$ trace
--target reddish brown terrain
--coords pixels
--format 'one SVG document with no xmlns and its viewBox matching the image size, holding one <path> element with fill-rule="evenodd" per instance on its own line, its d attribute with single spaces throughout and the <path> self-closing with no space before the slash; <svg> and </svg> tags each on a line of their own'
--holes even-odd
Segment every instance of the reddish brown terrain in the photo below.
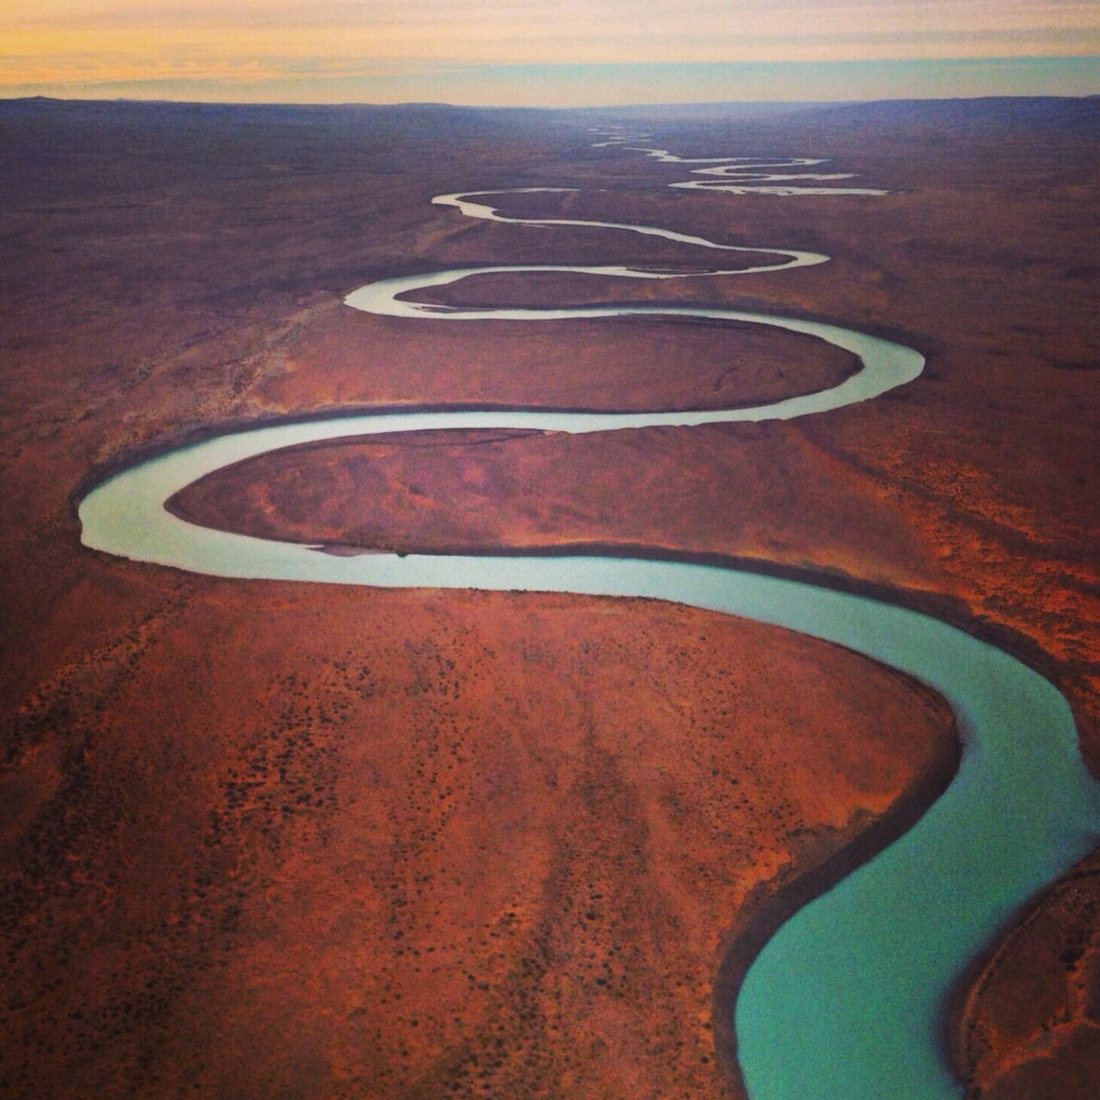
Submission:
<svg viewBox="0 0 1100 1100">
<path fill-rule="evenodd" d="M 782 200 L 661 190 L 681 174 L 620 150 L 590 150 L 584 129 L 506 113 L 36 105 L 4 106 L 4 449 L 5 751 L 0 808 L 5 995 L 0 1084 L 12 1096 L 719 1096 L 731 1050 L 714 988 L 724 1006 L 748 950 L 798 897 L 884 839 L 944 782 L 956 755 L 949 715 L 921 688 L 848 653 L 730 619 L 654 604 L 559 597 L 347 591 L 314 586 L 223 582 L 107 559 L 81 550 L 72 502 L 87 479 L 145 448 L 261 418 L 410 403 L 640 408 L 749 403 L 832 384 L 852 363 L 802 338 L 668 321 L 464 325 L 366 317 L 339 304 L 357 284 L 393 272 L 506 261 L 714 263 L 635 235 L 486 224 L 428 204 L 435 193 L 510 184 L 588 185 L 591 193 L 517 197 L 514 212 L 641 221 L 740 243 L 823 250 L 834 262 L 791 272 L 624 285 L 585 278 L 486 278 L 446 290 L 450 301 L 696 300 L 816 316 L 895 334 L 929 356 L 920 381 L 867 405 L 788 424 L 637 431 L 572 438 L 539 434 L 379 439 L 267 457 L 192 489 L 174 506 L 208 522 L 350 549 L 601 544 L 723 555 L 882 592 L 1001 639 L 1052 676 L 1072 700 L 1089 762 L 1100 761 L 1096 617 L 1095 286 L 1096 117 L 1075 104 L 1034 124 L 1007 109 L 833 112 L 768 124 L 662 123 L 655 142 L 692 154 L 787 151 L 831 156 L 889 197 Z M 1100 1016 L 1097 876 L 1087 863 L 1044 898 L 971 974 L 954 1022 L 954 1056 L 973 1096 L 1069 1095 L 1095 1069 Z"/>
<path fill-rule="evenodd" d="M 337 589 L 176 581 L 171 605 L 91 666 L 75 670 L 22 721 L 40 727 L 10 788 L 23 806 L 12 827 L 22 865 L 10 949 L 22 966 L 8 989 L 6 1087 L 22 1095 L 371 1096 L 725 1096 L 716 1064 L 712 990 L 719 961 L 750 917 L 774 925 L 776 891 L 859 835 L 869 822 L 943 786 L 955 761 L 948 714 L 928 694 L 858 658 L 780 632 L 673 607 L 483 594 L 383 593 L 367 597 Z M 68 744 L 52 731 L 60 696 L 67 703 Z"/>
<path fill-rule="evenodd" d="M 1053 887 L 977 968 L 977 980 L 961 989 L 954 1020 L 955 1059 L 970 1085 L 970 1094 L 990 1100 L 1027 1100 L 1056 1096 L 1072 1100 L 1089 1100 L 1095 1095 L 1100 1053 L 1100 957 L 1096 940 L 1100 919 L 1100 860 L 1094 855 Z"/>
</svg>

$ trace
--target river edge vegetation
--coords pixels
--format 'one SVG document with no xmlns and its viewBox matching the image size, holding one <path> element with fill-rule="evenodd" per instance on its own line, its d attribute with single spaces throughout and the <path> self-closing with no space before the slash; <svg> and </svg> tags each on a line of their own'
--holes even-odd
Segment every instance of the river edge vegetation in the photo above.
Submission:
<svg viewBox="0 0 1100 1100">
<path fill-rule="evenodd" d="M 834 108 L 763 122 L 653 117 L 658 143 L 685 152 L 819 153 L 896 194 L 867 202 L 687 196 L 661 191 L 625 151 L 590 152 L 580 119 L 515 112 L 228 109 L 32 103 L 6 105 L 5 242 L 13 257 L 6 304 L 8 535 L 12 571 L 5 706 L 10 706 L 5 937 L 14 971 L 33 979 L 9 1004 L 28 1053 L 10 1072 L 20 1089 L 40 1074 L 66 1023 L 87 1037 L 54 1084 L 119 1059 L 113 1089 L 190 1072 L 203 1088 L 242 1072 L 225 1050 L 205 1066 L 169 1065 L 188 1049 L 180 1015 L 213 974 L 236 974 L 251 997 L 264 959 L 233 949 L 288 903 L 263 877 L 302 845 L 332 843 L 334 797 L 315 776 L 338 778 L 349 760 L 317 734 L 340 721 L 347 697 L 316 685 L 336 676 L 319 618 L 309 619 L 314 674 L 281 665 L 248 696 L 209 690 L 215 674 L 196 638 L 214 644 L 223 667 L 249 631 L 269 671 L 283 659 L 245 600 L 220 585 L 87 560 L 78 547 L 68 497 L 91 471 L 207 424 L 406 401 L 553 403 L 614 401 L 635 363 L 594 353 L 592 333 L 564 334 L 551 372 L 545 346 L 474 333 L 409 349 L 388 322 L 347 318 L 338 299 L 356 284 L 415 264 L 502 261 L 531 254 L 515 227 L 473 225 L 428 206 L 431 195 L 502 179 L 596 183 L 608 192 L 528 198 L 541 212 L 622 217 L 705 230 L 831 253 L 833 272 L 690 290 L 690 295 L 901 329 L 930 357 L 926 380 L 889 403 L 802 425 L 667 432 L 605 441 L 600 455 L 545 436 L 451 449 L 434 483 L 405 447 L 371 452 L 374 487 L 415 483 L 421 491 L 416 517 L 371 508 L 371 537 L 351 531 L 357 481 L 327 453 L 306 455 L 314 478 L 339 482 L 351 512 L 332 516 L 333 493 L 310 494 L 322 540 L 341 547 L 454 545 L 455 537 L 507 541 L 523 523 L 536 540 L 614 540 L 767 560 L 954 602 L 962 622 L 1000 632 L 1068 690 L 1094 763 L 1095 606 L 1087 603 L 1095 575 L 1093 339 L 1087 305 L 1094 298 L 1096 111 L 1087 102 Z M 958 1059 L 975 1094 L 1017 1096 L 1053 1075 L 1062 1093 L 1096 1052 L 1096 876 L 1086 864 L 1005 940 L 976 978 L 955 1027 Z M 500 1034 L 453 1040 L 442 1062 L 413 1022 L 381 1041 L 397 1072 L 431 1091 L 423 1067 L 468 1091 L 540 1065 L 556 1016 L 522 998 L 547 977 L 522 965 L 489 996 L 510 988 L 517 1021 L 540 1021 L 542 1042 L 527 1050 Z M 125 839 L 152 808 L 170 806 L 180 837 L 202 838 L 203 867 L 162 883 L 142 914 L 133 892 L 158 878 Z M 315 1035 L 269 1070 L 299 1081 L 336 1072 L 356 1096 L 369 1093 L 351 1034 L 373 1011 L 356 1003 L 338 1059 Z M 223 1016 L 269 1051 L 285 1033 L 287 972 L 256 1012 L 224 999 Z M 104 990 L 66 985 L 63 942 L 80 923 L 90 924 Z M 705 1078 L 702 1049 L 658 1019 L 650 1061 Z M 737 517 L 702 495 L 669 492 L 687 474 L 706 486 L 719 468 L 743 488 Z M 630 245 L 541 232 L 538 247 L 583 262 L 587 247 L 629 262 Z M 474 533 L 447 510 L 454 470 L 485 493 Z M 219 732 L 215 754 L 200 762 L 172 736 L 186 709 L 203 716 L 186 741 Z M 303 491 L 274 480 L 275 523 L 297 521 Z M 701 377 L 673 361 L 659 383 L 693 402 Z M 193 599 L 236 612 L 235 628 L 209 610 L 188 621 Z M 619 1031 L 622 997 L 601 1000 L 609 1033 Z M 510 482 L 540 516 L 509 513 Z M 330 596 L 271 597 L 284 610 Z M 582 288 L 546 282 L 536 293 L 571 296 Z M 282 945 L 313 925 L 283 921 Z M 264 724 L 288 743 L 262 749 Z M 318 979 L 311 1004 L 324 1003 L 333 987 Z M 1046 991 L 1022 1004 L 1019 982 Z M 725 364 L 711 386 L 737 385 Z M 610 1072 L 607 1088 L 637 1086 Z"/>
</svg>

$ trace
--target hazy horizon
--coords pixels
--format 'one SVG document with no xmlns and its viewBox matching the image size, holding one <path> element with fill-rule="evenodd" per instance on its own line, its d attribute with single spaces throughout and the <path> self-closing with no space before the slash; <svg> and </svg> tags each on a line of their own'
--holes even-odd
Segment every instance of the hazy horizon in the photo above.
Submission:
<svg viewBox="0 0 1100 1100">
<path fill-rule="evenodd" d="M 0 97 L 117 98 L 205 102 L 342 103 L 445 102 L 473 106 L 589 107 L 710 102 L 810 102 L 916 98 L 968 98 L 993 95 L 1086 95 L 1100 93 L 1100 6 L 1092 0 L 942 0 L 920 6 L 896 0 L 688 0 L 674 6 L 654 0 L 564 0 L 554 9 L 527 6 L 525 0 L 407 0 L 398 8 L 388 0 L 317 0 L 307 6 L 284 0 L 164 0 L 42 0 L 32 9 L 0 11 L 4 53 L 0 61 Z"/>
<path fill-rule="evenodd" d="M 668 101 L 659 99 L 585 105 L 573 104 L 522 104 L 480 103 L 435 99 L 415 99 L 386 101 L 356 100 L 296 101 L 275 99 L 203 98 L 163 95 L 66 95 L 35 92 L 15 95 L 0 91 L 0 104 L 36 101 L 76 104 L 85 103 L 190 106 L 203 107 L 338 108 L 445 108 L 457 110 L 554 112 L 559 111 L 597 112 L 675 109 L 741 108 L 746 116 L 765 111 L 781 112 L 787 109 L 890 103 L 1044 99 L 1075 100 L 1100 99 L 1100 94 L 1018 93 L 977 93 L 970 95 L 882 96 L 774 100 L 710 99 Z"/>
</svg>

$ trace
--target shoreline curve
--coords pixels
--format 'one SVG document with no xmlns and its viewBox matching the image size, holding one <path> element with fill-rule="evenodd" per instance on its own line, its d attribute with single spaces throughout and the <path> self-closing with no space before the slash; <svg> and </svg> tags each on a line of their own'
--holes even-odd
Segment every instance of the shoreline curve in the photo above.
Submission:
<svg viewBox="0 0 1100 1100">
<path fill-rule="evenodd" d="M 759 619 L 844 645 L 937 688 L 955 712 L 963 746 L 958 777 L 913 828 L 829 892 L 830 906 L 865 904 L 867 884 L 883 874 L 897 877 L 918 842 L 943 849 L 937 829 L 972 853 L 989 839 L 960 827 L 973 802 L 992 808 L 999 827 L 1018 844 L 996 888 L 951 874 L 935 905 L 921 907 L 922 924 L 962 924 L 968 934 L 929 948 L 917 961 L 920 998 L 904 997 L 881 1020 L 895 1030 L 874 1039 L 888 1044 L 897 1033 L 913 1035 L 940 1011 L 928 1004 L 942 994 L 943 975 L 953 976 L 1014 909 L 1093 841 L 1100 800 L 1071 765 L 1077 737 L 1065 700 L 1043 679 L 1010 656 L 935 618 L 821 587 L 696 563 L 635 557 L 460 556 L 319 554 L 306 545 L 273 542 L 196 527 L 163 510 L 171 490 L 221 466 L 289 443 L 337 438 L 369 418 L 371 433 L 447 426 L 602 431 L 623 425 L 621 416 L 519 412 L 490 415 L 461 413 L 413 414 L 407 411 L 380 417 L 314 417 L 295 425 L 223 434 L 130 467 L 99 483 L 77 506 L 87 546 L 124 557 L 216 575 L 408 587 L 516 589 L 665 599 Z M 741 320 L 812 333 L 853 351 L 852 339 L 874 356 L 896 357 L 885 383 L 867 368 L 855 376 L 860 386 L 840 385 L 803 400 L 703 414 L 630 414 L 631 426 L 725 422 L 805 415 L 871 398 L 917 377 L 925 362 L 920 352 L 838 326 L 740 311 L 652 307 L 545 309 L 442 309 L 406 301 L 402 296 L 420 287 L 439 286 L 481 273 L 569 270 L 635 278 L 699 277 L 618 267 L 496 266 L 381 280 L 348 295 L 347 304 L 388 316 L 519 320 L 665 314 Z M 745 1053 L 774 1042 L 754 1031 L 747 1042 L 742 1009 L 754 980 L 774 990 L 775 958 L 813 927 L 820 905 L 800 907 L 746 967 L 729 1030 L 742 1056 L 741 1074 L 753 1096 L 791 1096 L 787 1084 L 774 1081 L 776 1092 L 759 1091 Z M 1028 804 L 985 738 L 1006 733 L 1019 744 L 1036 779 L 1057 771 L 1063 792 L 1076 791 L 1078 802 L 1044 807 L 1021 827 L 1020 813 Z M 904 1051 L 893 1080 L 920 1080 L 929 1096 L 957 1096 L 957 1083 L 945 1079 L 943 1066 L 922 1051 Z M 870 1095 L 849 1081 L 828 1096 Z M 1024 719 L 999 728 L 1011 702 Z M 892 920 L 890 909 L 878 911 L 872 923 L 882 927 Z M 988 698 L 973 690 L 978 669 Z M 705 274 L 744 274 L 771 268 Z M 241 553 L 256 555 L 242 565 Z"/>
</svg>

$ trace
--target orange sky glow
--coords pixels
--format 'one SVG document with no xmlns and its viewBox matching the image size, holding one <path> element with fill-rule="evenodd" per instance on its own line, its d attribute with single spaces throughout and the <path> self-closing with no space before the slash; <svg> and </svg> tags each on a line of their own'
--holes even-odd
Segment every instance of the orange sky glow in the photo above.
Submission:
<svg viewBox="0 0 1100 1100">
<path fill-rule="evenodd" d="M 402 99 L 437 98 L 439 88 L 455 90 L 453 101 L 511 103 L 613 97 L 622 102 L 644 99 L 658 70 L 684 94 L 673 98 L 703 98 L 720 73 L 705 66 L 834 66 L 812 72 L 839 74 L 837 66 L 927 62 L 930 77 L 945 60 L 969 62 L 970 81 L 989 80 L 990 70 L 975 63 L 996 59 L 1001 82 L 1010 84 L 1013 60 L 1044 59 L 1043 79 L 1068 85 L 1048 89 L 1075 94 L 1100 90 L 1100 5 L 1094 0 L 946 0 L 921 3 L 896 0 L 567 0 L 539 7 L 526 0 L 311 0 L 307 3 L 284 0 L 37 0 L 0 0 L 0 96 L 36 94 L 151 97 L 206 99 L 391 102 Z M 808 68 L 802 77 L 765 85 L 791 98 L 813 98 Z M 700 66 L 698 84 L 690 79 L 690 66 Z M 940 94 L 934 80 L 925 94 Z M 732 67 L 723 79 L 737 83 Z M 826 86 L 822 98 L 837 98 Z"/>
</svg>

